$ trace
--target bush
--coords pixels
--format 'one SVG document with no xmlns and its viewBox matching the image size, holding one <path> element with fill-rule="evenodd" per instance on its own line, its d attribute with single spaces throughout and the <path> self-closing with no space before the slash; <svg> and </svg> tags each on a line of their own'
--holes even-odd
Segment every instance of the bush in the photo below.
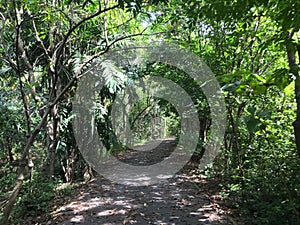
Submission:
<svg viewBox="0 0 300 225">
<path fill-rule="evenodd" d="M 44 214 L 48 212 L 51 206 L 51 202 L 55 195 L 55 188 L 58 182 L 50 179 L 46 177 L 40 173 L 36 173 L 31 181 L 26 181 L 24 184 L 18 199 L 17 204 L 14 210 L 13 216 L 14 222 L 18 218 L 23 218 L 29 216 L 36 216 Z"/>
</svg>

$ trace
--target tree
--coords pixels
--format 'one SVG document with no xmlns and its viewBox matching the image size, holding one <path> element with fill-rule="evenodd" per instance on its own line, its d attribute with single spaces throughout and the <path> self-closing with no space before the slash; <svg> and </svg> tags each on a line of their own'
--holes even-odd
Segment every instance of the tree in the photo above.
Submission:
<svg viewBox="0 0 300 225">
<path fill-rule="evenodd" d="M 298 22 L 300 17 L 300 9 L 299 11 L 300 1 L 257 1 L 253 1 L 241 2 L 232 2 L 228 1 L 216 2 L 212 1 L 205 5 L 204 9 L 214 17 L 218 18 L 226 22 L 233 20 L 245 21 L 245 23 L 249 23 L 255 17 L 262 17 L 270 19 L 275 25 L 278 32 L 274 34 L 269 41 L 285 47 L 285 52 L 289 67 L 289 71 L 293 76 L 295 87 L 295 99 L 297 104 L 296 119 L 293 124 L 297 150 L 299 156 L 300 158 L 300 85 L 299 70 L 300 48 L 298 39 L 300 26 Z M 282 74 L 282 76 L 289 76 L 289 74 Z M 298 63 L 297 60 L 297 55 L 298 53 Z M 266 46 L 262 47 L 266 49 Z"/>
<path fill-rule="evenodd" d="M 55 156 L 60 136 L 60 110 L 61 100 L 67 100 L 71 97 L 77 82 L 83 75 L 89 65 L 95 59 L 106 53 L 110 49 L 120 41 L 142 34 L 128 22 L 140 12 L 142 8 L 158 2 L 157 0 L 144 2 L 140 0 L 134 1 L 67 1 L 49 1 L 45 0 L 27 1 L 17 1 L 4 1 L 0 2 L 1 14 L 1 55 L 3 59 L 1 63 L 1 73 L 13 79 L 12 85 L 18 85 L 15 90 L 22 102 L 23 110 L 25 114 L 26 140 L 18 157 L 18 177 L 14 188 L 8 200 L 2 217 L 1 224 L 7 224 L 9 217 L 26 175 L 26 167 L 31 174 L 33 164 L 31 148 L 39 134 L 44 130 L 47 135 L 47 162 L 44 171 L 51 177 L 54 173 Z M 119 17 L 119 12 L 123 13 L 124 17 Z"/>
<path fill-rule="evenodd" d="M 234 2 L 230 1 L 197 1 L 191 0 L 186 2 L 174 1 L 170 3 L 167 9 L 161 11 L 162 16 L 156 26 L 168 32 L 168 37 L 177 40 L 185 46 L 190 48 L 201 55 L 216 74 L 230 74 L 239 69 L 246 70 L 256 73 L 262 73 L 266 74 L 268 68 L 276 64 L 276 60 L 285 52 L 289 70 L 288 72 L 285 65 L 275 71 L 273 79 L 270 83 L 281 87 L 286 86 L 292 81 L 291 73 L 295 82 L 295 96 L 297 104 L 297 114 L 296 121 L 293 123 L 298 154 L 300 158 L 299 111 L 299 83 L 298 79 L 299 75 L 299 62 L 297 62 L 300 47 L 298 42 L 299 30 L 299 26 L 298 22 L 300 16 L 299 7 L 299 1 L 264 1 L 254 0 L 245 2 L 239 1 Z M 275 58 L 272 58 L 271 54 L 276 54 Z M 258 68 L 252 68 L 255 64 Z"/>
<path fill-rule="evenodd" d="M 228 125 L 225 137 L 224 149 L 216 160 L 214 169 L 224 178 L 224 189 L 231 196 L 230 200 L 243 211 L 256 218 L 258 224 L 299 224 L 299 195 L 295 190 L 299 185 L 299 155 L 296 126 L 298 122 L 294 122 L 295 131 L 293 133 L 292 118 L 298 118 L 297 76 L 299 76 L 297 50 L 299 30 L 299 25 L 295 22 L 299 16 L 298 7 L 298 1 L 196 1 L 173 1 L 165 8 L 160 8 L 158 14 L 158 20 L 154 27 L 165 31 L 165 38 L 175 40 L 200 55 L 216 75 L 222 87 L 226 100 L 228 120 Z M 291 102 L 292 97 L 296 98 L 296 103 Z M 295 89 L 291 85 L 294 81 Z M 289 199 L 285 203 L 282 199 Z"/>
</svg>

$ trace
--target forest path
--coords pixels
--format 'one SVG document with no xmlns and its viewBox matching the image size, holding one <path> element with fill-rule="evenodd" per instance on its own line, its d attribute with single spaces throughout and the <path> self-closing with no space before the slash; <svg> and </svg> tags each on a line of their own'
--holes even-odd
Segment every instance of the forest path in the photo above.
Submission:
<svg viewBox="0 0 300 225">
<path fill-rule="evenodd" d="M 107 225 L 134 224 L 142 225 L 146 224 L 171 225 L 192 225 L 196 224 L 205 225 L 231 224 L 232 220 L 228 214 L 228 209 L 224 209 L 219 205 L 222 201 L 216 190 L 217 183 L 212 184 L 208 182 L 201 176 L 191 176 L 191 169 L 183 169 L 174 176 L 152 185 L 142 186 L 134 186 L 118 184 L 113 183 L 101 176 L 78 189 L 67 204 L 57 208 L 52 214 L 52 219 L 46 224 L 103 224 Z M 119 155 L 123 162 L 135 164 L 139 164 L 143 161 L 145 165 L 168 156 L 174 149 L 176 145 L 174 139 L 165 139 L 152 151 L 151 158 L 148 151 L 132 151 Z M 149 143 L 152 145 L 158 143 Z"/>
</svg>

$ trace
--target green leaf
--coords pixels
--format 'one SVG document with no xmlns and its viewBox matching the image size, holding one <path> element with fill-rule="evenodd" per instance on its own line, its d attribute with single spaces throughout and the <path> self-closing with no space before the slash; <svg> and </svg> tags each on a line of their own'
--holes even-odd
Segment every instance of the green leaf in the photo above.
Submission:
<svg viewBox="0 0 300 225">
<path fill-rule="evenodd" d="M 249 132 L 251 133 L 255 133 L 258 129 L 258 127 L 261 123 L 260 119 L 254 118 L 253 117 L 249 118 L 246 122 L 246 125 Z"/>
<path fill-rule="evenodd" d="M 247 109 L 248 112 L 253 116 L 254 116 L 256 109 L 255 107 L 251 106 L 250 105 Z"/>
</svg>

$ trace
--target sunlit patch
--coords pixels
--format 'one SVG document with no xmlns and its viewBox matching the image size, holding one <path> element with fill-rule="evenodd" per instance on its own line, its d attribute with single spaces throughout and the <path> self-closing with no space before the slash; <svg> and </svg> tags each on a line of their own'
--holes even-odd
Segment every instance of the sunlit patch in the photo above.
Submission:
<svg viewBox="0 0 300 225">
<path fill-rule="evenodd" d="M 77 215 L 69 220 L 71 221 L 70 222 L 76 223 L 80 222 L 84 222 L 84 217 L 81 215 Z"/>
<path fill-rule="evenodd" d="M 102 216 L 106 216 L 119 215 L 123 215 L 127 213 L 127 211 L 122 209 L 120 210 L 107 210 L 97 213 L 96 215 L 100 217 Z"/>
</svg>

